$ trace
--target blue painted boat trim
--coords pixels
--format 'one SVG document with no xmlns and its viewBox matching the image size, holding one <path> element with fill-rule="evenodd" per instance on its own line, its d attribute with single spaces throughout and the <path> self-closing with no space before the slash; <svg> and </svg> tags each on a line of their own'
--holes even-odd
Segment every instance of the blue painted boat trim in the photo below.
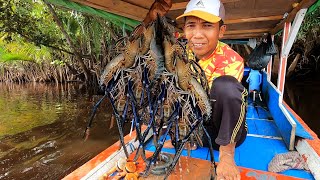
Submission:
<svg viewBox="0 0 320 180">
<path fill-rule="evenodd" d="M 270 110 L 270 112 L 275 119 L 275 121 L 283 136 L 285 140 L 285 142 L 289 144 L 290 140 L 290 134 L 292 130 L 292 128 L 287 118 L 284 114 L 280 108 L 278 103 L 276 102 L 279 100 L 280 94 L 275 88 L 275 86 L 274 86 L 269 83 L 268 84 L 267 75 L 264 71 L 263 76 L 262 91 L 265 97 L 264 98 L 268 104 L 268 106 Z M 290 111 L 289 111 L 284 107 L 286 111 L 294 121 L 296 123 L 295 136 L 297 136 L 308 139 L 313 139 L 309 132 L 307 132 L 301 124 Z"/>
<path fill-rule="evenodd" d="M 267 106 L 275 122 L 275 123 L 279 129 L 279 131 L 281 134 L 285 143 L 286 143 L 288 147 L 292 146 L 292 134 L 294 130 L 295 132 L 294 126 L 290 123 L 282 110 L 279 105 L 279 101 L 280 93 L 276 90 L 275 86 L 274 86 L 269 83 L 268 84 L 267 75 L 264 71 L 263 75 L 262 90 L 263 97 L 267 104 Z"/>
<path fill-rule="evenodd" d="M 314 139 L 309 132 L 305 130 L 305 129 L 301 124 L 291 112 L 285 107 L 288 112 L 293 120 L 295 121 L 297 125 L 296 128 L 296 136 L 302 137 L 303 138 L 312 140 Z"/>
</svg>

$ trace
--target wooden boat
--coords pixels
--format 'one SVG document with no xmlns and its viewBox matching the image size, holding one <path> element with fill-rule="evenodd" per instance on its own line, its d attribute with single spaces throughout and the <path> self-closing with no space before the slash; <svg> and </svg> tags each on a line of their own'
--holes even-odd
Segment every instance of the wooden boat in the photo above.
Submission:
<svg viewBox="0 0 320 180">
<path fill-rule="evenodd" d="M 269 32 L 274 34 L 283 28 L 283 43 L 279 65 L 279 70 L 277 86 L 270 81 L 272 65 L 271 61 L 263 73 L 262 94 L 266 107 L 260 106 L 254 107 L 249 98 L 246 121 L 248 125 L 249 133 L 245 141 L 240 147 L 236 148 L 235 159 L 237 164 L 241 170 L 241 175 L 242 179 L 320 179 L 320 141 L 317 136 L 304 122 L 283 100 L 283 95 L 285 79 L 287 57 L 297 33 L 308 7 L 315 3 L 317 0 L 302 0 L 297 4 L 292 0 L 275 0 L 270 3 L 270 1 L 244 0 L 222 0 L 228 13 L 226 24 L 231 27 L 226 33 L 225 39 L 237 39 L 261 37 L 262 33 Z M 209 154 L 208 148 L 199 148 L 192 151 L 189 158 L 186 151 L 182 153 L 180 162 L 170 177 L 172 179 L 209 179 L 210 175 Z M 119 150 L 119 141 L 64 178 L 65 179 L 98 179 L 111 168 L 120 157 L 126 157 L 122 149 Z M 136 20 L 141 21 L 145 15 L 152 2 L 145 0 L 124 0 L 114 1 L 108 0 L 104 1 L 88 0 L 72 0 L 81 4 L 110 12 Z M 267 171 L 268 164 L 276 154 L 288 152 L 292 150 L 297 150 L 307 163 L 310 171 L 298 170 L 288 170 L 281 173 L 272 173 Z M 173 0 L 174 4 L 167 16 L 173 18 L 182 13 L 183 9 L 187 2 L 183 1 Z M 137 149 L 138 141 L 133 141 L 134 134 L 130 138 L 129 134 L 125 137 L 126 147 L 129 153 L 133 153 Z M 145 149 L 151 152 L 156 150 L 150 141 Z M 174 154 L 174 149 L 163 149 L 163 152 Z M 49 0 L 49 2 L 60 5 L 62 1 L 53 1 Z M 215 151 L 215 159 L 218 159 L 218 152 Z M 181 22 L 178 22 L 177 28 L 181 27 Z M 67 3 L 64 6 L 70 7 Z M 263 14 L 261 17 L 256 14 Z M 319 0 L 316 4 L 319 6 Z M 150 179 L 156 179 L 155 176 Z M 282 16 L 287 13 L 286 17 Z"/>
<path fill-rule="evenodd" d="M 289 106 L 285 102 L 280 103 L 280 92 L 268 79 L 268 75 L 265 71 L 263 74 L 263 94 L 267 104 L 267 107 L 258 106 L 257 109 L 249 102 L 246 121 L 248 125 L 249 133 L 244 143 L 236 149 L 235 157 L 237 165 L 241 167 L 241 179 L 319 179 L 320 167 L 319 169 L 320 161 L 320 140 L 315 134 Z M 72 173 L 65 177 L 65 179 L 98 179 L 105 173 L 114 166 L 114 163 L 121 157 L 125 157 L 123 150 L 119 150 L 119 141 L 79 168 Z M 289 152 L 290 141 L 296 142 L 292 145 L 305 159 L 308 164 L 311 171 L 297 170 L 288 170 L 282 173 L 272 173 L 267 171 L 268 164 L 276 154 Z M 192 179 L 198 174 L 199 179 L 207 179 L 204 177 L 210 177 L 208 173 L 205 169 L 209 170 L 210 168 L 208 148 L 199 148 L 196 150 L 192 150 L 189 159 L 189 167 L 188 165 L 189 172 L 179 173 L 173 172 L 172 179 L 183 177 L 182 179 L 188 179 L 192 173 Z M 130 136 L 128 135 L 124 138 L 127 142 L 127 150 L 131 153 L 137 149 L 138 145 L 138 141 L 131 140 L 135 135 Z M 147 151 L 155 152 L 155 148 L 150 141 L 146 147 Z M 168 149 L 164 148 L 163 152 L 174 154 L 174 149 Z M 181 157 L 183 162 L 187 156 L 187 152 L 185 149 Z M 194 164 L 201 164 L 205 166 L 196 166 L 196 171 L 192 171 Z M 218 152 L 215 151 L 215 159 L 218 159 Z M 180 168 L 177 164 L 176 171 Z M 296 140 L 291 140 L 292 136 Z M 194 162 L 190 161 L 191 158 Z"/>
</svg>

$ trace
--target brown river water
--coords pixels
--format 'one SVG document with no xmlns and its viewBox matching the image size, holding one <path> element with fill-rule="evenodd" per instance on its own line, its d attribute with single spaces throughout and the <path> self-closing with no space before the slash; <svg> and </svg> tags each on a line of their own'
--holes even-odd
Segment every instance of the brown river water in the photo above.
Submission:
<svg viewBox="0 0 320 180">
<path fill-rule="evenodd" d="M 74 170 L 95 156 L 118 140 L 118 130 L 114 127 L 110 129 L 111 124 L 110 119 L 112 111 L 107 101 L 101 105 L 96 115 L 89 139 L 85 143 L 83 140 L 83 134 L 94 104 L 102 97 L 95 95 L 89 95 L 84 88 L 77 84 L 60 85 L 32 84 L 19 85 L 15 84 L 0 84 L 0 179 L 60 179 Z"/>
<path fill-rule="evenodd" d="M 316 134 L 320 137 L 320 78 L 316 79 L 303 79 L 299 81 L 287 81 L 285 85 L 285 89 L 284 98 L 285 102 L 300 116 Z"/>
<path fill-rule="evenodd" d="M 76 84 L 58 85 L 50 84 L 24 84 L 24 85 L 0 83 L 0 179 L 50 179 L 54 180 L 62 178 L 117 141 L 118 137 L 118 132 L 116 127 L 110 128 L 111 123 L 110 119 L 112 111 L 107 101 L 101 105 L 97 112 L 89 140 L 84 142 L 82 136 L 94 104 L 102 97 L 97 95 L 89 95 L 83 86 Z M 286 92 L 285 99 L 312 128 L 319 136 L 320 132 L 319 123 L 320 112 L 318 109 L 320 106 L 320 82 L 304 82 L 299 84 L 288 83 L 286 86 Z M 124 129 L 128 132 L 129 128 Z"/>
</svg>

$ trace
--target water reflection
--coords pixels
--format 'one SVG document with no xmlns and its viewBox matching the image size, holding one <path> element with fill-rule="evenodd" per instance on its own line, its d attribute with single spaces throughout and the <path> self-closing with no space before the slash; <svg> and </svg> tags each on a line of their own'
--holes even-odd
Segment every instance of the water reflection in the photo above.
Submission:
<svg viewBox="0 0 320 180">
<path fill-rule="evenodd" d="M 29 84 L 21 85 L 0 83 L 0 179 L 60 179 L 78 167 L 112 144 L 118 139 L 118 133 L 116 128 L 109 129 L 110 124 L 111 110 L 106 101 L 98 110 L 88 142 L 83 142 L 82 135 L 92 109 L 93 105 L 99 100 L 100 96 L 91 96 L 78 84 L 55 85 L 37 84 Z"/>
<path fill-rule="evenodd" d="M 320 81 L 318 80 L 304 80 L 302 81 L 287 81 L 285 85 L 285 90 L 284 99 L 288 104 L 308 125 L 320 138 L 320 113 L 319 109 L 320 105 Z"/>
</svg>

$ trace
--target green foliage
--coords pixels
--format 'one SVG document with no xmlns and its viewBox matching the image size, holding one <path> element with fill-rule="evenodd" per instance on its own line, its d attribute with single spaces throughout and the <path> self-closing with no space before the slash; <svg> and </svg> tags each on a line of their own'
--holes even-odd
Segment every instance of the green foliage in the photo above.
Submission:
<svg viewBox="0 0 320 180">
<path fill-rule="evenodd" d="M 60 60 L 55 60 L 50 63 L 50 64 L 54 65 L 58 65 L 62 66 L 65 65 L 65 62 Z"/>
<path fill-rule="evenodd" d="M 19 35 L 23 37 L 28 41 L 33 43 L 38 46 L 42 45 L 61 46 L 66 46 L 59 30 L 53 22 L 50 15 L 41 1 L 25 0 L 0 0 L 0 29 L 4 32 L 8 33 L 7 40 L 11 41 L 12 36 Z"/>
<path fill-rule="evenodd" d="M 0 39 L 0 62 L 7 63 L 18 63 L 21 61 L 27 61 L 37 63 L 39 63 L 46 60 L 50 60 L 51 59 L 51 55 L 49 49 L 45 47 L 39 47 L 27 42 L 24 42 L 22 38 L 17 37 L 13 37 L 16 39 L 14 39 L 10 42 L 4 41 Z"/>
<path fill-rule="evenodd" d="M 6 53 L 8 54 L 4 54 L 0 56 L 0 61 L 5 62 L 20 61 L 30 61 L 32 60 L 27 57 L 23 55 L 17 54 L 12 54 Z"/>
<path fill-rule="evenodd" d="M 0 0 L 0 29 L 3 29 L 2 33 L 6 33 L 6 37 L 5 39 L 7 42 L 16 41 L 17 37 L 21 37 L 39 47 L 42 45 L 49 47 L 55 47 L 55 49 L 67 50 L 69 47 L 64 38 L 65 38 L 54 21 L 46 6 L 42 1 L 36 0 Z M 73 10 L 59 9 L 55 9 L 55 10 L 63 24 L 65 29 L 78 50 L 82 50 L 85 55 L 91 54 L 97 57 L 101 54 L 101 43 L 104 42 L 107 44 L 111 42 L 112 38 L 109 31 L 112 30 L 119 34 L 121 33 L 121 28 L 115 26 L 100 17 L 95 17 L 80 13 Z"/>
<path fill-rule="evenodd" d="M 297 40 L 300 40 L 305 41 L 308 35 L 308 34 L 312 33 L 319 34 L 320 32 L 320 25 L 319 27 L 320 21 L 320 10 L 319 6 L 318 7 L 314 7 L 316 8 L 311 12 L 306 15 L 302 24 L 299 30 L 299 32 L 297 36 Z M 317 3 L 319 4 L 319 2 Z"/>
</svg>

